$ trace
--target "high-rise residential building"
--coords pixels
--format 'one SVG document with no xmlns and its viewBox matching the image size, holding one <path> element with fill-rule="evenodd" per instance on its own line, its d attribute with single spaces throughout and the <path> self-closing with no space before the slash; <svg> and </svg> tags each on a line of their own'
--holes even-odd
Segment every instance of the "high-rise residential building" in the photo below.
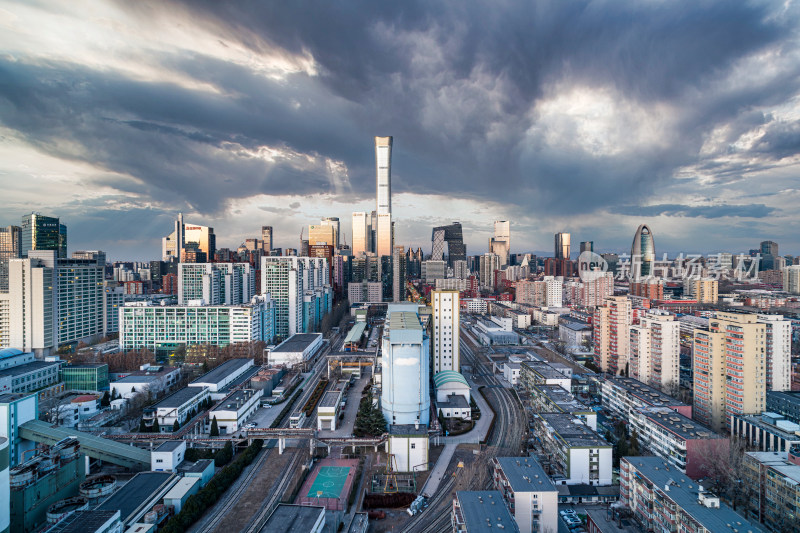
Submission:
<svg viewBox="0 0 800 533">
<path fill-rule="evenodd" d="M 637 281 L 631 281 L 629 287 L 629 294 L 632 296 L 636 296 L 653 300 L 664 300 L 664 280 L 660 278 L 644 278 Z"/>
<path fill-rule="evenodd" d="M 53 250 L 57 252 L 57 257 L 66 258 L 66 226 L 63 226 L 63 236 L 62 233 L 62 226 L 57 217 L 49 217 L 36 213 L 32 213 L 22 217 L 21 230 L 21 249 L 20 257 L 27 257 L 28 251 L 33 250 Z"/>
<path fill-rule="evenodd" d="M 434 373 L 448 370 L 460 372 L 460 313 L 459 292 L 455 290 L 437 290 L 431 291 L 431 298 L 433 325 L 433 335 L 432 339 L 433 347 L 433 369 Z"/>
<path fill-rule="evenodd" d="M 534 281 L 522 280 L 515 283 L 516 290 L 515 297 L 516 302 L 536 306 L 545 306 L 547 297 L 547 284 L 543 281 Z"/>
<path fill-rule="evenodd" d="M 720 432 L 728 426 L 730 415 L 745 415 L 760 414 L 765 408 L 767 386 L 766 367 L 766 325 L 759 322 L 757 315 L 718 312 L 709 321 L 708 330 L 696 329 L 694 333 L 693 359 L 694 371 L 694 418 Z"/>
<path fill-rule="evenodd" d="M 205 305 L 237 305 L 249 302 L 256 292 L 256 278 L 255 271 L 249 263 L 180 263 L 178 270 L 178 303 L 187 306 L 189 302 L 202 300 Z"/>
<path fill-rule="evenodd" d="M 269 253 L 273 248 L 273 226 L 262 226 L 262 245 L 264 253 Z"/>
<path fill-rule="evenodd" d="M 20 258 L 22 253 L 21 228 L 18 226 L 10 226 L 6 227 L 0 227 L 0 293 L 8 293 L 8 263 L 10 259 Z"/>
<path fill-rule="evenodd" d="M 392 300 L 395 302 L 400 302 L 405 300 L 406 290 L 406 258 L 404 246 L 395 246 L 392 258 Z"/>
<path fill-rule="evenodd" d="M 436 280 L 446 278 L 447 266 L 446 261 L 436 260 L 428 260 L 421 263 L 421 279 L 428 283 L 432 283 Z"/>
<path fill-rule="evenodd" d="M 34 256 L 24 259 L 11 259 L 9 263 L 9 346 L 28 352 L 33 351 L 39 356 L 48 355 L 58 347 L 58 282 L 54 260 L 49 261 L 39 258 Z"/>
<path fill-rule="evenodd" d="M 560 260 L 570 260 L 571 248 L 571 237 L 570 233 L 561 232 L 555 234 L 554 241 L 554 258 Z"/>
<path fill-rule="evenodd" d="M 758 314 L 758 322 L 765 325 L 766 343 L 766 381 L 767 391 L 791 391 L 791 353 L 792 331 L 791 321 L 780 315 L 774 315 Z"/>
<path fill-rule="evenodd" d="M 328 244 L 333 245 L 335 250 L 339 250 L 341 248 L 340 237 L 340 219 L 337 217 L 325 217 L 321 219 L 321 226 L 329 226 L 334 228 L 334 242 Z"/>
<path fill-rule="evenodd" d="M 453 262 L 453 278 L 461 280 L 465 280 L 469 277 L 470 273 L 467 262 L 466 260 L 459 260 Z"/>
<path fill-rule="evenodd" d="M 587 252 L 585 251 L 592 252 L 594 251 L 593 245 L 593 241 L 581 241 L 580 244 L 580 253 Z"/>
<path fill-rule="evenodd" d="M 792 265 L 786 267 L 782 270 L 783 278 L 783 290 L 791 294 L 800 294 L 800 265 Z"/>
<path fill-rule="evenodd" d="M 383 301 L 382 296 L 382 288 L 381 283 L 364 281 L 362 282 L 352 282 L 348 284 L 348 300 L 350 304 L 365 303 L 380 303 Z"/>
<path fill-rule="evenodd" d="M 718 300 L 718 280 L 711 278 L 705 278 L 691 277 L 685 279 L 683 283 L 684 291 L 684 296 L 697 299 L 698 303 L 707 304 L 716 304 Z"/>
<path fill-rule="evenodd" d="M 351 244 L 353 256 L 357 256 L 363 253 L 371 252 L 370 246 L 371 238 L 371 217 L 365 212 L 352 212 L 352 237 Z"/>
<path fill-rule="evenodd" d="M 778 243 L 771 241 L 762 241 L 760 244 L 760 249 L 761 261 L 759 270 L 772 270 L 775 266 L 775 260 L 779 255 L 779 248 Z"/>
<path fill-rule="evenodd" d="M 430 338 L 421 324 L 418 312 L 419 306 L 410 303 L 388 305 L 382 340 L 382 369 L 383 367 L 381 405 L 384 416 L 390 425 L 417 424 L 427 426 L 430 419 L 430 395 L 429 391 L 430 355 Z"/>
<path fill-rule="evenodd" d="M 286 256 L 266 256 L 261 258 L 261 294 L 270 294 L 276 310 L 276 336 L 283 340 L 297 333 L 309 333 L 318 329 L 323 316 L 332 309 L 332 289 L 328 282 L 330 278 L 329 266 L 325 258 Z"/>
<path fill-rule="evenodd" d="M 453 268 L 456 261 L 466 261 L 466 247 L 463 241 L 463 234 L 462 227 L 460 222 L 454 222 L 450 225 L 437 227 L 433 228 L 432 235 L 432 246 L 431 259 L 440 261 L 445 259 L 445 246 L 447 246 L 447 261 L 449 266 Z"/>
<path fill-rule="evenodd" d="M 606 298 L 602 306 L 595 308 L 593 322 L 594 364 L 604 372 L 620 375 L 627 372 L 630 349 L 630 326 L 632 322 L 632 307 L 631 300 L 623 296 L 613 296 Z"/>
<path fill-rule="evenodd" d="M 647 225 L 642 224 L 638 227 L 633 240 L 631 252 L 631 275 L 634 280 L 644 277 L 645 278 L 655 275 L 655 251 L 653 235 L 650 229 Z"/>
<path fill-rule="evenodd" d="M 489 242 L 489 253 L 492 253 L 498 256 L 500 268 L 509 264 L 510 254 L 510 222 L 506 220 L 494 221 L 494 235 Z"/>
<path fill-rule="evenodd" d="M 500 260 L 497 254 L 490 253 L 486 253 L 480 256 L 479 267 L 479 277 L 481 284 L 481 286 L 493 289 L 495 288 L 494 279 L 494 271 L 500 269 Z"/>
<path fill-rule="evenodd" d="M 207 261 L 214 257 L 216 249 L 216 239 L 213 228 L 190 223 L 184 222 L 183 215 L 179 214 L 172 233 L 162 239 L 162 259 L 165 261 L 180 261 L 184 249 L 196 250 L 204 253 Z"/>
<path fill-rule="evenodd" d="M 86 342 L 95 340 L 102 336 L 104 329 L 104 310 L 103 305 L 105 258 L 105 253 L 98 251 L 94 252 L 80 252 L 68 259 L 56 259 L 54 263 L 57 269 L 58 287 L 58 337 L 60 345 L 82 341 Z"/>
<path fill-rule="evenodd" d="M 393 232 L 391 198 L 391 155 L 393 138 L 389 137 L 375 137 L 376 167 L 376 223 L 372 225 L 376 232 L 376 245 L 375 249 L 378 256 L 391 256 L 393 247 Z"/>
<path fill-rule="evenodd" d="M 630 326 L 630 354 L 629 375 L 637 380 L 668 393 L 676 390 L 679 382 L 680 344 L 680 323 L 675 320 L 675 316 L 665 311 L 659 310 L 651 310 L 645 316 L 641 318 L 639 324 Z"/>
<path fill-rule="evenodd" d="M 581 306 L 586 307 L 594 307 L 602 305 L 606 298 L 613 295 L 614 289 L 614 280 L 612 272 L 590 272 L 583 274 L 583 278 L 579 288 L 579 301 Z"/>
<path fill-rule="evenodd" d="M 133 302 L 122 306 L 120 314 L 120 349 L 127 350 L 146 348 L 155 352 L 171 352 L 180 347 L 202 344 L 219 346 L 256 341 L 271 342 L 275 336 L 275 311 L 273 303 L 269 295 L 256 296 L 248 303 L 236 305 L 189 306 L 177 305 L 166 306 L 152 305 L 147 302 Z"/>
<path fill-rule="evenodd" d="M 545 284 L 546 288 L 545 292 L 546 296 L 546 306 L 551 307 L 561 307 L 563 298 L 563 278 L 550 276 L 546 276 L 542 279 Z"/>
</svg>

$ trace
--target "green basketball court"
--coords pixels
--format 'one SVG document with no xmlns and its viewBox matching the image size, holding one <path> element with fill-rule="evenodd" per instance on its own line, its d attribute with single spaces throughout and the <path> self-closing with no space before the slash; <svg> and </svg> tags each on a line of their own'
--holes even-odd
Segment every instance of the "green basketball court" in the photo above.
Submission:
<svg viewBox="0 0 800 533">
<path fill-rule="evenodd" d="M 307 494 L 307 498 L 339 498 L 343 489 L 351 467 L 341 466 L 321 466 L 312 485 Z"/>
</svg>

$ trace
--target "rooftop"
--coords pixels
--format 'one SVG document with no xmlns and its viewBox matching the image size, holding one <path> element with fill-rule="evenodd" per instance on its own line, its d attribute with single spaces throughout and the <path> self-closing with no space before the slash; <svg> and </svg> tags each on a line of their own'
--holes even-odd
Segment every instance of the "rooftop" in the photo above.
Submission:
<svg viewBox="0 0 800 533">
<path fill-rule="evenodd" d="M 115 517 L 119 516 L 118 511 L 114 510 L 77 510 L 65 517 L 47 530 L 50 533 L 94 533 L 97 531 L 107 531 L 103 526 Z"/>
<path fill-rule="evenodd" d="M 685 406 L 686 404 L 662 392 L 657 389 L 632 378 L 624 377 L 607 377 L 606 382 L 621 388 L 650 406 Z"/>
<path fill-rule="evenodd" d="M 0 394 L 0 404 L 9 403 L 14 402 L 27 397 L 32 396 L 36 396 L 32 394 L 16 393 L 7 393 L 5 394 Z"/>
<path fill-rule="evenodd" d="M 184 461 L 178 466 L 178 470 L 183 473 L 200 473 L 204 472 L 208 467 L 213 465 L 214 461 L 213 459 L 201 459 L 193 463 Z"/>
<path fill-rule="evenodd" d="M 428 430 L 424 424 L 420 424 L 418 428 L 413 424 L 396 424 L 389 426 L 389 434 L 394 435 L 409 435 L 418 436 L 427 435 Z"/>
<path fill-rule="evenodd" d="M 91 401 L 95 401 L 99 398 L 98 397 L 94 395 L 84 394 L 86 395 L 79 395 L 75 397 L 71 400 L 71 403 L 81 403 Z"/>
<path fill-rule="evenodd" d="M 262 533 L 307 533 L 313 530 L 315 525 L 322 520 L 324 520 L 325 508 L 316 506 L 306 506 L 286 504 L 281 503 L 275 509 L 269 517 L 267 521 L 260 531 Z"/>
<path fill-rule="evenodd" d="M 120 510 L 122 520 L 124 524 L 138 509 L 143 504 L 153 498 L 173 480 L 176 475 L 168 472 L 142 472 L 137 474 L 118 490 L 98 506 L 96 510 Z"/>
<path fill-rule="evenodd" d="M 47 368 L 53 367 L 57 367 L 62 363 L 58 362 L 35 361 L 5 369 L 0 371 L 0 377 L 13 377 L 26 374 L 33 372 L 40 371 Z"/>
<path fill-rule="evenodd" d="M 130 375 L 113 382 L 111 383 L 150 383 L 158 379 L 158 376 L 150 375 Z"/>
<path fill-rule="evenodd" d="M 539 413 L 538 416 L 542 418 L 569 447 L 583 446 L 610 447 L 611 445 L 606 441 L 596 432 L 578 420 L 568 413 Z"/>
<path fill-rule="evenodd" d="M 321 333 L 299 333 L 293 335 L 272 350 L 272 352 L 303 352 L 313 343 L 321 338 Z"/>
<path fill-rule="evenodd" d="M 511 532 L 519 532 L 519 528 L 506 506 L 502 494 L 498 491 L 492 490 L 490 491 L 458 491 L 456 494 L 467 531 L 491 531 L 498 529 L 507 530 Z"/>
<path fill-rule="evenodd" d="M 77 369 L 90 368 L 94 369 L 95 368 L 100 368 L 109 365 L 106 363 L 101 363 L 81 363 L 67 364 L 62 366 L 61 370 Z"/>
<path fill-rule="evenodd" d="M 559 385 L 551 384 L 543 384 L 541 385 L 534 385 L 534 388 L 538 390 L 539 394 L 563 412 L 571 413 L 578 412 L 590 411 L 589 407 L 576 399 L 572 393 L 567 391 Z"/>
<path fill-rule="evenodd" d="M 469 408 L 469 404 L 463 396 L 458 394 L 450 394 L 445 402 L 437 401 L 436 406 L 440 408 L 453 408 L 464 409 Z"/>
<path fill-rule="evenodd" d="M 221 403 L 211 411 L 231 410 L 235 404 L 243 405 L 254 396 L 255 392 L 253 389 L 240 389 L 231 393 L 223 399 Z"/>
<path fill-rule="evenodd" d="M 434 384 L 437 389 L 446 383 L 453 382 L 457 382 L 469 387 L 467 382 L 463 375 L 458 372 L 450 370 L 444 370 L 436 373 L 433 378 L 434 380 Z"/>
<path fill-rule="evenodd" d="M 698 484 L 658 457 L 624 457 L 624 460 L 631 464 L 641 475 L 649 480 L 659 492 L 662 498 L 667 497 L 673 501 L 695 520 L 708 530 L 715 533 L 742 532 L 760 533 L 764 530 L 750 522 L 722 502 L 719 508 L 707 508 L 698 501 L 699 491 Z M 669 491 L 664 493 L 663 488 L 669 483 Z"/>
<path fill-rule="evenodd" d="M 585 509 L 586 514 L 599 529 L 598 533 L 640 533 L 639 529 L 631 518 L 622 518 L 618 520 L 610 513 L 613 509 L 587 507 Z"/>
<path fill-rule="evenodd" d="M 326 407 L 324 408 L 335 407 L 339 403 L 341 395 L 341 390 L 329 390 L 323 394 L 318 407 Z"/>
<path fill-rule="evenodd" d="M 151 407 L 154 409 L 163 408 L 177 408 L 192 400 L 196 397 L 203 394 L 207 389 L 204 387 L 184 387 L 166 397 Z"/>
<path fill-rule="evenodd" d="M 675 434 L 687 440 L 702 439 L 726 439 L 727 437 L 719 434 L 691 419 L 686 417 L 675 411 L 667 407 L 641 407 L 636 410 L 640 412 L 650 421 L 662 427 L 671 433 Z"/>
<path fill-rule="evenodd" d="M 497 457 L 495 460 L 499 463 L 511 487 L 514 492 L 525 492 L 556 491 L 556 488 L 541 466 L 538 461 L 531 457 Z"/>
<path fill-rule="evenodd" d="M 788 452 L 785 451 L 781 452 L 745 452 L 746 454 L 762 464 L 770 467 L 790 480 L 795 484 L 800 484 L 800 465 L 795 464 L 788 461 Z"/>
<path fill-rule="evenodd" d="M 5 348 L 0 350 L 0 359 L 18 356 L 24 353 L 23 351 L 15 348 Z"/>
<path fill-rule="evenodd" d="M 192 385 L 199 384 L 212 384 L 217 385 L 222 382 L 232 374 L 236 372 L 243 367 L 252 364 L 253 360 L 244 358 L 236 358 L 225 362 L 208 372 L 200 376 L 191 382 Z"/>
<path fill-rule="evenodd" d="M 169 441 L 165 441 L 157 447 L 155 451 L 160 452 L 169 452 L 174 451 L 181 447 L 185 445 L 185 441 L 179 440 L 173 440 Z"/>
<path fill-rule="evenodd" d="M 522 364 L 533 371 L 544 379 L 569 379 L 569 377 L 563 374 L 545 362 L 531 361 L 529 362 L 523 362 Z"/>
</svg>

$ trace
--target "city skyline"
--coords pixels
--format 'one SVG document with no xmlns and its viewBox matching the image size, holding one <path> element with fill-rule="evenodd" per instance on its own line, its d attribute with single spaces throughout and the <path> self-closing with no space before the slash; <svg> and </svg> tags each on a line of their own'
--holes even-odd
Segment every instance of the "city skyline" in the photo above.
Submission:
<svg viewBox="0 0 800 533">
<path fill-rule="evenodd" d="M 224 248 L 258 236 L 261 225 L 275 226 L 275 247 L 298 247 L 298 230 L 327 216 L 338 216 L 348 237 L 352 212 L 371 212 L 375 206 L 373 136 L 393 135 L 393 216 L 397 245 L 428 248 L 431 228 L 461 221 L 469 254 L 484 253 L 494 220 L 512 220 L 513 252 L 548 252 L 555 232 L 569 232 L 575 241 L 593 240 L 598 251 L 624 251 L 639 224 L 647 224 L 659 238 L 659 253 L 745 251 L 764 240 L 774 240 L 790 255 L 800 249 L 795 205 L 798 197 L 798 114 L 797 7 L 717 2 L 660 6 L 541 3 L 531 8 L 515 5 L 455 9 L 446 4 L 366 6 L 347 15 L 321 5 L 319 16 L 309 21 L 293 6 L 263 6 L 253 12 L 176 3 L 123 5 L 99 1 L 78 12 L 57 3 L 3 5 L 0 42 L 6 52 L 0 63 L 6 83 L 0 88 L 0 175 L 6 210 L 0 225 L 19 225 L 19 216 L 35 211 L 61 218 L 70 228 L 70 250 L 103 249 L 114 259 L 155 258 L 162 236 L 178 214 L 215 229 Z"/>
</svg>

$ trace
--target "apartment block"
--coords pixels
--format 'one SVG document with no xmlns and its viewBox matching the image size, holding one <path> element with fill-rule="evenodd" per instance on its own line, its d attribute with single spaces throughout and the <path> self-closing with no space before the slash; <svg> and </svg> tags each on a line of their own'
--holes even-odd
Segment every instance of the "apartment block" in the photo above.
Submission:
<svg viewBox="0 0 800 533">
<path fill-rule="evenodd" d="M 708 492 L 700 485 L 659 457 L 623 457 L 620 462 L 620 502 L 632 512 L 635 519 L 646 531 L 665 531 L 687 533 L 763 533 L 762 529 L 721 502 L 718 497 Z"/>
<path fill-rule="evenodd" d="M 533 457 L 497 457 L 492 459 L 491 465 L 493 469 L 493 488 L 501 493 L 521 532 L 541 533 L 558 531 L 558 491 L 539 463 Z"/>
<path fill-rule="evenodd" d="M 620 417 L 629 418 L 635 410 L 641 407 L 666 407 L 688 418 L 692 418 L 692 407 L 666 394 L 655 388 L 631 378 L 621 377 L 610 377 L 600 381 L 602 401 L 603 407 Z"/>
<path fill-rule="evenodd" d="M 766 412 L 759 415 L 731 415 L 731 434 L 746 441 L 749 446 L 761 451 L 787 451 L 794 446 L 800 446 L 800 425 L 787 419 L 781 414 Z"/>
<path fill-rule="evenodd" d="M 659 310 L 652 310 L 640 319 L 639 324 L 630 326 L 630 356 L 629 375 L 635 379 L 664 391 L 677 390 L 679 382 L 680 342 L 680 324 L 675 320 L 675 316 L 665 311 Z"/>
<path fill-rule="evenodd" d="M 186 306 L 189 302 L 202 300 L 206 305 L 236 305 L 249 302 L 256 293 L 255 281 L 255 271 L 249 263 L 180 263 L 178 267 L 178 303 Z"/>
<path fill-rule="evenodd" d="M 632 322 L 632 305 L 631 300 L 623 296 L 613 296 L 605 299 L 603 306 L 595 308 L 593 322 L 594 364 L 604 372 L 618 375 L 627 371 L 630 351 L 630 326 Z"/>
<path fill-rule="evenodd" d="M 791 321 L 779 315 L 758 314 L 758 322 L 765 325 L 766 343 L 766 378 L 768 391 L 791 391 L 791 352 L 792 330 Z"/>
<path fill-rule="evenodd" d="M 718 280 L 711 278 L 689 278 L 684 281 L 684 296 L 695 299 L 702 304 L 716 304 L 718 300 Z"/>
<path fill-rule="evenodd" d="M 442 290 L 433 290 L 431 294 L 433 336 L 432 337 L 432 352 L 434 373 L 447 370 L 460 371 L 460 308 L 459 295 L 458 291 Z"/>
<path fill-rule="evenodd" d="M 794 446 L 789 451 L 775 452 L 746 452 L 743 461 L 745 483 L 758 495 L 753 497 L 754 508 L 749 517 L 764 524 L 767 529 L 774 531 L 796 531 L 800 514 L 800 446 Z"/>
<path fill-rule="evenodd" d="M 576 399 L 572 393 L 566 390 L 560 385 L 548 384 L 538 385 L 533 382 L 533 374 L 520 371 L 519 383 L 530 393 L 530 403 L 533 411 L 539 413 L 565 413 L 571 415 L 575 419 L 580 420 L 593 430 L 597 429 L 597 413 L 588 406 Z"/>
</svg>

